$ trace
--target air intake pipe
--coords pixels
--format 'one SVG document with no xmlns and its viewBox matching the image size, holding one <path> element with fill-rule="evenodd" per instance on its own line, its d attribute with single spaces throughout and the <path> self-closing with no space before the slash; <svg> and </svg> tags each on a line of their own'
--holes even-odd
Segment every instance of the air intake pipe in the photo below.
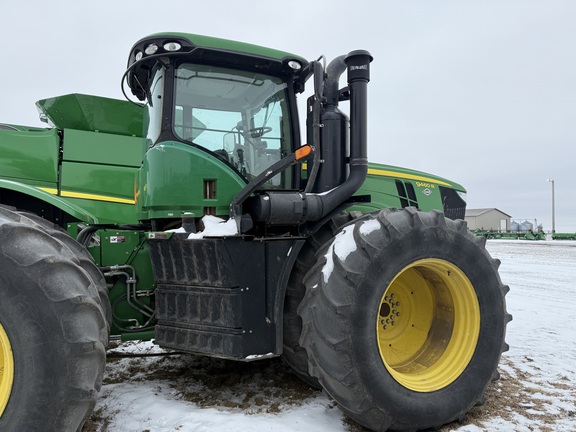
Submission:
<svg viewBox="0 0 576 432">
<path fill-rule="evenodd" d="M 335 62 L 333 68 L 334 76 L 328 78 L 325 94 L 326 102 L 330 104 L 337 104 L 340 93 L 338 86 L 338 78 L 342 71 L 343 66 L 337 63 L 342 60 L 347 69 L 348 88 L 350 95 L 350 154 L 348 159 L 349 173 L 344 182 L 325 192 L 319 193 L 290 192 L 282 191 L 268 191 L 251 199 L 249 212 L 253 220 L 264 222 L 271 225 L 293 225 L 320 220 L 349 199 L 360 187 L 366 178 L 368 166 L 367 153 L 367 86 L 370 79 L 370 64 L 373 58 L 368 51 L 359 50 L 351 52 L 342 59 Z M 330 146 L 329 142 L 322 145 Z"/>
<path fill-rule="evenodd" d="M 347 179 L 341 184 L 326 194 L 321 196 L 325 209 L 322 213 L 327 214 L 326 207 L 331 210 L 346 200 L 358 190 L 366 178 L 368 161 L 367 156 L 367 86 L 370 79 L 370 64 L 372 57 L 368 51 L 358 50 L 349 53 L 343 60 L 347 68 L 348 84 L 350 95 L 350 140 L 349 173 Z M 340 92 L 329 76 L 325 93 L 327 105 L 337 105 Z M 338 72 L 339 67 L 335 65 L 333 69 Z M 323 146 L 331 146 L 327 141 Z"/>
</svg>

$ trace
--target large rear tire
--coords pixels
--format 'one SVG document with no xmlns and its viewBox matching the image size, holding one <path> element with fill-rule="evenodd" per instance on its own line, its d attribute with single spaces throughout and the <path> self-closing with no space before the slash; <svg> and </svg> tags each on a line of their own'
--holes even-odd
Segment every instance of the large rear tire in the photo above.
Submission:
<svg viewBox="0 0 576 432">
<path fill-rule="evenodd" d="M 0 290 L 2 298 L 0 305 L 0 371 L 0 430 L 15 431 L 75 431 L 80 429 L 94 407 L 97 393 L 101 386 L 105 363 L 105 347 L 107 343 L 109 327 L 106 318 L 107 312 L 100 297 L 102 279 L 97 277 L 97 270 L 90 261 L 81 257 L 61 240 L 52 236 L 28 216 L 0 206 Z"/>
<path fill-rule="evenodd" d="M 29 225 L 34 226 L 44 231 L 52 237 L 57 239 L 65 245 L 76 257 L 79 261 L 80 266 L 85 270 L 92 279 L 98 291 L 100 299 L 100 304 L 105 313 L 106 320 L 108 324 L 108 334 L 109 334 L 112 318 L 112 310 L 108 295 L 108 291 L 105 278 L 102 272 L 95 266 L 93 258 L 85 247 L 80 244 L 63 229 L 58 225 L 51 222 L 33 213 L 22 211 L 18 211 L 8 207 L 8 210 L 14 210 L 16 214 L 21 215 L 20 222 Z"/>
<path fill-rule="evenodd" d="M 502 284 L 497 269 L 499 262 L 491 258 L 484 247 L 485 241 L 470 234 L 464 221 L 452 221 L 439 212 L 423 213 L 410 208 L 401 210 L 390 209 L 368 215 L 343 228 L 332 242 L 319 251 L 317 264 L 305 278 L 307 293 L 298 310 L 303 322 L 301 344 L 308 352 L 310 376 L 316 377 L 325 390 L 353 420 L 375 431 L 398 430 L 417 430 L 437 427 L 463 417 L 473 406 L 482 403 L 484 391 L 490 382 L 498 376 L 497 367 L 502 351 L 506 350 L 505 335 L 506 324 L 512 318 L 506 313 L 505 296 L 508 288 Z"/>
</svg>

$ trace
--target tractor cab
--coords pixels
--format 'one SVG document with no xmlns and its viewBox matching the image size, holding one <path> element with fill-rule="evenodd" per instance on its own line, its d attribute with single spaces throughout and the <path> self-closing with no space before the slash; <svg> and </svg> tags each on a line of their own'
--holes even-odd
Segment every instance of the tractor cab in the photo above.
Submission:
<svg viewBox="0 0 576 432">
<path fill-rule="evenodd" d="M 241 43 L 193 35 L 178 37 L 172 34 L 151 36 L 137 43 L 132 49 L 127 72 L 128 84 L 136 97 L 146 101 L 148 123 L 146 135 L 151 147 L 166 142 L 176 142 L 188 145 L 218 158 L 246 182 L 300 146 L 297 116 L 295 105 L 295 83 L 307 63 L 304 59 L 290 54 Z M 297 187 L 293 173 L 290 169 L 268 182 L 267 187 L 287 189 Z"/>
</svg>

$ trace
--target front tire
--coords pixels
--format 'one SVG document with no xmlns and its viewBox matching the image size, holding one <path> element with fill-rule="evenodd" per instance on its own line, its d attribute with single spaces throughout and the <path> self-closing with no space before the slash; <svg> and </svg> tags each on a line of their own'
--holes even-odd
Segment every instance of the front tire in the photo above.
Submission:
<svg viewBox="0 0 576 432">
<path fill-rule="evenodd" d="M 290 275 L 285 297 L 283 315 L 283 347 L 282 360 L 289 365 L 297 376 L 315 388 L 320 388 L 318 381 L 308 374 L 308 357 L 306 352 L 299 342 L 302 330 L 302 321 L 296 310 L 305 296 L 306 288 L 304 282 L 304 277 L 316 263 L 316 254 L 322 246 L 333 238 L 338 229 L 359 215 L 342 212 L 330 220 L 311 236 L 307 239 L 300 252 Z"/>
<path fill-rule="evenodd" d="M 415 430 L 437 427 L 463 417 L 473 406 L 481 403 L 486 386 L 498 376 L 497 367 L 501 353 L 508 348 L 504 341 L 506 324 L 510 319 L 505 306 L 506 287 L 501 283 L 497 270 L 499 262 L 491 258 L 484 247 L 485 241 L 470 234 L 464 221 L 452 221 L 439 212 L 423 213 L 410 208 L 401 210 L 389 209 L 366 216 L 343 228 L 331 243 L 318 253 L 318 262 L 305 279 L 307 293 L 298 310 L 303 322 L 301 342 L 309 356 L 309 372 L 349 416 L 362 425 L 376 431 L 397 430 Z"/>
<path fill-rule="evenodd" d="M 74 431 L 79 430 L 95 405 L 97 392 L 100 388 L 105 366 L 105 347 L 108 337 L 107 309 L 102 305 L 95 273 L 91 274 L 85 267 L 89 265 L 58 238 L 53 237 L 26 216 L 5 207 L 0 207 L 0 288 L 2 299 L 0 303 L 0 367 L 4 370 L 0 375 L 0 430 L 21 431 Z"/>
</svg>

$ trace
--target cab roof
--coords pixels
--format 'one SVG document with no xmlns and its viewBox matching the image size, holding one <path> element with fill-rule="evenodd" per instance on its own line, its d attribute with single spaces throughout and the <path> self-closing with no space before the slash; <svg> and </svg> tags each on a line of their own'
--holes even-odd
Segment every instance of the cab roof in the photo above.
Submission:
<svg viewBox="0 0 576 432">
<path fill-rule="evenodd" d="M 127 77 L 129 86 L 133 94 L 141 100 L 145 99 L 145 90 L 151 71 L 155 64 L 162 59 L 178 57 L 188 61 L 234 68 L 255 70 L 267 74 L 286 77 L 286 79 L 296 81 L 303 73 L 307 73 L 308 61 L 301 57 L 291 53 L 247 43 L 219 38 L 194 34 L 173 32 L 165 32 L 150 35 L 138 41 L 132 48 L 129 55 Z"/>
</svg>

